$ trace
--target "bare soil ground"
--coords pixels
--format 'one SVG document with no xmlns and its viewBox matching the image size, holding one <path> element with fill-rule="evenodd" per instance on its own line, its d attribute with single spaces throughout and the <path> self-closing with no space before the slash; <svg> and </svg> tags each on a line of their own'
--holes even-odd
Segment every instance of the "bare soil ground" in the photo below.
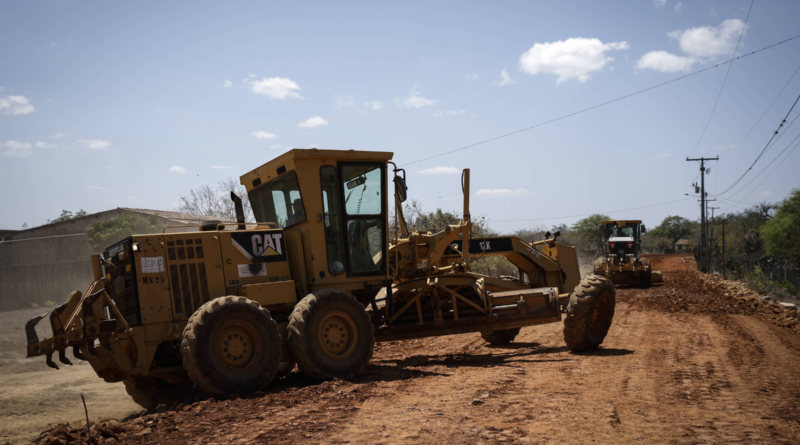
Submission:
<svg viewBox="0 0 800 445">
<path fill-rule="evenodd" d="M 800 337 L 793 331 L 795 318 L 774 313 L 775 307 L 715 295 L 725 290 L 699 276 L 690 258 L 683 256 L 651 257 L 655 269 L 664 271 L 665 285 L 646 289 L 619 289 L 615 319 L 607 339 L 598 351 L 574 355 L 564 345 L 560 324 L 523 329 L 516 342 L 504 347 L 490 347 L 474 334 L 379 344 L 367 372 L 352 381 L 311 382 L 296 372 L 261 393 L 246 398 L 226 400 L 204 400 L 179 406 L 174 411 L 144 416 L 95 430 L 95 438 L 104 443 L 501 443 L 634 443 L 651 444 L 740 443 L 800 443 Z M 80 431 L 64 428 L 42 437 L 42 444 L 60 437 L 81 440 Z M 114 385 L 100 384 L 95 395 L 112 401 L 119 392 Z M 6 418 L 4 428 L 26 429 L 12 425 L 34 415 L 31 407 L 31 414 Z M 53 420 L 73 420 L 75 414 L 53 412 Z M 48 400 L 40 389 L 40 398 L 26 398 L 29 407 Z M 90 404 L 90 412 L 103 410 Z M 114 439 L 100 439 L 100 433 Z M 60 391 L 76 391 L 70 386 Z"/>
<path fill-rule="evenodd" d="M 90 366 L 68 355 L 75 366 L 60 366 L 62 370 L 57 371 L 46 366 L 44 357 L 26 359 L 26 342 L 24 327 L 26 321 L 47 311 L 47 307 L 9 312 L 0 312 L 0 443 L 29 443 L 38 436 L 40 431 L 61 421 L 71 421 L 85 418 L 80 394 L 84 394 L 91 409 L 89 418 L 96 420 L 103 418 L 120 418 L 142 411 L 141 407 L 129 399 L 121 383 L 109 384 L 98 378 Z M 40 325 L 48 322 L 44 319 Z"/>
</svg>

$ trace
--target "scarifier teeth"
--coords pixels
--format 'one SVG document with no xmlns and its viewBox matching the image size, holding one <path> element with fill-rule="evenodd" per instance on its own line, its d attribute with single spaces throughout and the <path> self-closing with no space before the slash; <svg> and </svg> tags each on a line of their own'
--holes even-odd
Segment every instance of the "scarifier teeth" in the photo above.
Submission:
<svg viewBox="0 0 800 445">
<path fill-rule="evenodd" d="M 25 328 L 28 345 L 27 357 L 32 357 L 40 355 L 40 348 L 39 343 L 38 336 L 34 327 L 48 314 L 46 313 L 35 317 L 29 320 L 26 324 Z"/>
<path fill-rule="evenodd" d="M 59 370 L 60 369 L 57 364 L 53 362 L 52 357 L 52 353 L 47 353 L 49 354 L 46 354 L 46 365 L 57 370 Z"/>
<path fill-rule="evenodd" d="M 73 365 L 69 359 L 67 359 L 65 353 L 65 349 L 62 349 L 58 351 L 58 353 L 59 361 L 64 364 L 71 366 Z"/>
<path fill-rule="evenodd" d="M 87 346 L 88 352 L 92 355 L 96 357 L 100 356 L 99 355 L 96 350 L 94 344 L 94 340 L 93 340 L 89 342 L 88 341 Z"/>
<path fill-rule="evenodd" d="M 74 345 L 76 346 L 73 346 L 73 353 L 74 357 L 78 359 L 83 361 L 87 361 L 87 359 L 80 350 L 78 345 Z"/>
</svg>

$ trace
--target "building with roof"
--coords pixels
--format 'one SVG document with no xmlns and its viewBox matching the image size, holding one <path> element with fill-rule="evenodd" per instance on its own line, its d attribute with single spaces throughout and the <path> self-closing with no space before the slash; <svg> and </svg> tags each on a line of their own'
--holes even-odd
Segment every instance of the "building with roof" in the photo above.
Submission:
<svg viewBox="0 0 800 445">
<path fill-rule="evenodd" d="M 682 253 L 687 252 L 691 250 L 689 246 L 691 240 L 687 239 L 682 239 L 678 241 L 677 241 L 675 245 L 675 252 L 678 253 Z"/>
<path fill-rule="evenodd" d="M 130 212 L 148 216 L 156 216 L 168 231 L 196 231 L 204 223 L 222 219 L 214 216 L 192 215 L 178 212 L 130 208 L 117 208 L 56 223 L 48 224 L 23 230 L 0 230 L 0 311 L 28 308 L 36 304 L 41 305 L 48 301 L 62 303 L 73 290 L 85 291 L 94 278 L 89 258 L 94 253 L 85 234 L 86 228 L 93 223 L 120 217 Z M 230 219 L 221 222 L 236 222 Z"/>
</svg>

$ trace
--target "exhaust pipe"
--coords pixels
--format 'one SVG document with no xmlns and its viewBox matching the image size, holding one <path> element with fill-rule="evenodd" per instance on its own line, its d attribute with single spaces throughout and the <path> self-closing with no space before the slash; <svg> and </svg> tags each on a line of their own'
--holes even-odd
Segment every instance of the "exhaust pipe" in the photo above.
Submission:
<svg viewBox="0 0 800 445">
<path fill-rule="evenodd" d="M 231 190 L 231 198 L 234 203 L 236 215 L 238 226 L 238 230 L 245 230 L 246 226 L 245 225 L 245 218 L 244 214 L 243 205 L 240 197 L 239 197 Z"/>
</svg>

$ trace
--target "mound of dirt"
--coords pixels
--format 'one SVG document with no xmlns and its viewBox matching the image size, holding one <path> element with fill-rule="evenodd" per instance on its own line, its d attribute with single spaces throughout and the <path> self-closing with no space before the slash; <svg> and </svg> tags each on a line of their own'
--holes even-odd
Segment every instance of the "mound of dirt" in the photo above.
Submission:
<svg viewBox="0 0 800 445">
<path fill-rule="evenodd" d="M 699 272 L 692 256 L 674 256 L 665 258 L 653 257 L 655 271 L 661 268 L 664 273 L 665 285 L 652 288 L 626 296 L 632 303 L 669 312 L 712 313 L 716 312 L 745 315 L 754 315 L 778 326 L 789 328 L 800 334 L 800 318 L 795 308 L 783 306 L 777 302 L 761 299 L 763 296 L 749 288 L 746 283 L 739 281 L 727 280 L 715 275 L 709 275 Z M 627 299 L 624 294 L 621 299 Z"/>
</svg>

